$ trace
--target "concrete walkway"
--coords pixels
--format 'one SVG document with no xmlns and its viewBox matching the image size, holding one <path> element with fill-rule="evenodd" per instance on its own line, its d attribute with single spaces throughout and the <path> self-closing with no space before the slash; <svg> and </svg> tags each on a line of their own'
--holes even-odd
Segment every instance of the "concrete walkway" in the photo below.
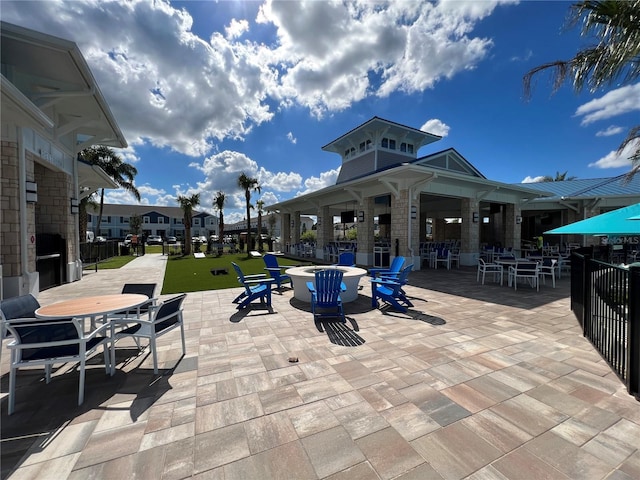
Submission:
<svg viewBox="0 0 640 480">
<path fill-rule="evenodd" d="M 515 290 L 494 284 L 478 285 L 474 269 L 413 271 L 407 291 L 416 307 L 403 314 L 387 309 L 372 309 L 368 279 L 362 279 L 359 300 L 346 305 L 347 325 L 328 321 L 315 325 L 308 306 L 294 299 L 290 289 L 273 296 L 273 313 L 258 306 L 239 312 L 231 302 L 240 289 L 189 293 L 184 305 L 188 354 L 182 358 L 178 331 L 162 337 L 159 346 L 160 376 L 154 375 L 148 350 L 139 355 L 132 342 L 118 341 L 117 375 L 106 378 L 98 355 L 88 371 L 85 404 L 76 406 L 78 373 L 68 365 L 58 369 L 49 385 L 41 381 L 41 371 L 19 372 L 15 415 L 6 416 L 7 362 L 6 348 L 2 356 L 2 476 L 14 479 L 320 479 L 635 479 L 640 478 L 640 403 L 627 394 L 621 382 L 583 336 L 569 306 L 569 279 L 562 278 L 555 289 L 543 284 L 539 292 L 526 287 Z M 166 257 L 147 254 L 119 270 L 90 273 L 79 282 L 41 292 L 41 304 L 88 294 L 119 292 L 124 282 L 162 282 Z"/>
</svg>

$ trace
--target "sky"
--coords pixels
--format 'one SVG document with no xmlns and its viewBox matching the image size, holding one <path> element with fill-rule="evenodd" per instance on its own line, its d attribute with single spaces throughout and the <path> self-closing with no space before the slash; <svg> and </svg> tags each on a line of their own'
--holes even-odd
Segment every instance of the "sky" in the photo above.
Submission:
<svg viewBox="0 0 640 480">
<path fill-rule="evenodd" d="M 339 1 L 179 1 L 8 1 L 0 1 L 2 20 L 77 43 L 130 147 L 116 152 L 139 171 L 134 181 L 146 205 L 176 206 L 178 195 L 200 194 L 200 210 L 216 213 L 212 206 L 216 191 L 226 193 L 225 223 L 244 220 L 246 209 L 245 198 L 236 181 L 242 172 L 258 180 L 261 190 L 252 194 L 252 203 L 263 199 L 265 206 L 335 184 L 342 163 L 338 154 L 321 151 L 322 147 L 375 116 L 442 136 L 441 140 L 418 150 L 419 157 L 453 147 L 488 179 L 514 184 L 563 173 L 580 178 L 605 178 L 626 173 L 630 167 L 629 155 L 615 153 L 631 127 L 640 123 L 640 83 L 614 84 L 594 92 L 575 92 L 568 83 L 553 95 L 549 74 L 535 77 L 532 97 L 524 99 L 522 79 L 526 72 L 542 63 L 569 58 L 595 40 L 580 36 L 580 27 L 566 28 L 570 2 L 528 1 Z M 109 203 L 137 204 L 125 190 L 108 190 L 104 200 Z"/>
</svg>

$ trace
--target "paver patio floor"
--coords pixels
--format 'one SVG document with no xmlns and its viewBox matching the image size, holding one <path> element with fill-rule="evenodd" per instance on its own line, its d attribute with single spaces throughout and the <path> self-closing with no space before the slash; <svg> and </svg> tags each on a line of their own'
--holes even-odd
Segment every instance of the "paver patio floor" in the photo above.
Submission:
<svg viewBox="0 0 640 480">
<path fill-rule="evenodd" d="M 640 406 L 585 338 L 569 306 L 569 278 L 563 277 L 553 289 L 549 283 L 536 290 L 476 283 L 475 269 L 413 271 L 406 289 L 415 306 L 406 315 L 389 309 L 372 309 L 368 280 L 362 278 L 359 299 L 346 305 L 347 325 L 327 320 L 316 326 L 308 306 L 294 299 L 290 289 L 273 295 L 273 313 L 258 306 L 239 312 L 231 302 L 240 289 L 188 293 L 184 306 L 188 354 L 182 359 L 179 330 L 158 339 L 161 374 L 156 377 L 148 350 L 139 355 L 133 342 L 119 341 L 115 376 L 105 377 L 100 354 L 88 369 L 84 405 L 76 406 L 78 374 L 70 365 L 57 370 L 48 386 L 37 369 L 19 371 L 15 414 L 7 417 L 8 353 L 3 343 L 1 366 L 2 477 L 14 479 L 347 479 L 640 479 Z M 88 273 L 81 281 L 40 292 L 40 304 L 97 293 L 118 293 L 125 282 L 162 282 L 166 257 L 146 254 L 119 270 Z"/>
</svg>

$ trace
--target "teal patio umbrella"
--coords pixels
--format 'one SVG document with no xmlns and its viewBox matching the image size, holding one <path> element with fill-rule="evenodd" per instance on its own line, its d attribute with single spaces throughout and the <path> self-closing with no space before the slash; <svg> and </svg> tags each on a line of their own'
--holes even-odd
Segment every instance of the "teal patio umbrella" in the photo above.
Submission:
<svg viewBox="0 0 640 480">
<path fill-rule="evenodd" d="M 567 234 L 590 235 L 640 235 L 640 203 L 615 210 L 544 232 L 545 234 Z"/>
</svg>

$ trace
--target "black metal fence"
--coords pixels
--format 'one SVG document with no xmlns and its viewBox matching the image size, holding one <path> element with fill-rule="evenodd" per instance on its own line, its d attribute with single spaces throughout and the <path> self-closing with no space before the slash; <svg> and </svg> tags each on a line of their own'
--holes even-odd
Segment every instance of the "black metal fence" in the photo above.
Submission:
<svg viewBox="0 0 640 480">
<path fill-rule="evenodd" d="M 119 249 L 119 242 L 116 240 L 110 240 L 105 242 L 80 243 L 80 256 L 84 265 L 95 264 L 97 269 L 97 264 L 101 261 L 111 258 L 120 254 Z"/>
<path fill-rule="evenodd" d="M 573 252 L 571 259 L 571 308 L 583 329 L 584 336 L 589 339 L 615 372 L 625 383 L 629 393 L 640 399 L 640 266 L 622 267 L 592 258 L 594 251 Z"/>
</svg>

